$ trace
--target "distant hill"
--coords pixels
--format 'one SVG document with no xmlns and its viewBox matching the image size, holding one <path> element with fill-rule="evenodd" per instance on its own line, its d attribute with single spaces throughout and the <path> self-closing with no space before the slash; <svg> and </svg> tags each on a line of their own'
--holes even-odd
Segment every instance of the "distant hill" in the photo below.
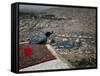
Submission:
<svg viewBox="0 0 100 76">
<path fill-rule="evenodd" d="M 57 28 L 61 27 L 67 31 L 72 31 L 79 32 L 77 31 L 88 32 L 95 32 L 96 28 L 95 30 L 96 24 L 96 10 L 95 9 L 81 8 L 70 8 L 72 7 L 68 8 L 70 7 L 66 8 L 62 7 L 63 8 L 53 8 L 46 10 L 45 9 L 46 14 L 50 15 L 51 14 L 55 16 L 55 17 L 62 18 L 66 18 L 66 20 L 60 21 L 57 22 L 57 20 L 55 21 L 51 20 L 50 26 L 51 24 L 51 26 L 54 25 L 52 26 L 58 25 L 56 26 Z"/>
<path fill-rule="evenodd" d="M 75 8 L 69 7 L 71 8 L 67 7 L 69 8 L 65 7 L 67 8 L 63 7 L 59 7 L 61 8 L 50 8 L 45 10 L 41 12 L 36 14 L 36 13 L 31 14 L 29 13 L 23 14 L 22 12 L 20 15 L 20 29 L 19 27 L 20 33 L 20 40 L 21 40 L 25 39 L 30 38 L 31 35 L 33 35 L 38 32 L 50 31 L 54 31 L 56 33 L 60 33 L 62 34 L 66 32 L 76 32 L 91 33 L 95 34 L 96 30 L 96 11 L 95 9 L 81 8 Z M 65 18 L 65 20 L 59 20 L 55 19 L 57 20 L 51 19 L 45 19 L 39 18 L 44 15 L 50 16 L 54 17 L 53 16 L 56 18 Z"/>
</svg>

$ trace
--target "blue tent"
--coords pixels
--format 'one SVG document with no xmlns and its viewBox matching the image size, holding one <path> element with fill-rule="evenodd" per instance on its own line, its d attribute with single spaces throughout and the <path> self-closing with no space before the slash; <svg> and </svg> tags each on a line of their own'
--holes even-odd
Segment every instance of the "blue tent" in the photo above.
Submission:
<svg viewBox="0 0 100 76">
<path fill-rule="evenodd" d="M 67 42 L 59 42 L 61 43 L 57 43 L 52 46 L 55 46 L 56 48 L 63 49 L 61 48 L 69 49 L 74 47 L 75 46 L 71 43 Z"/>
<path fill-rule="evenodd" d="M 32 37 L 31 38 L 31 43 L 33 44 L 46 43 L 47 42 L 47 38 L 54 32 L 45 32 L 47 33 L 42 33 L 34 36 Z"/>
<path fill-rule="evenodd" d="M 31 38 L 31 42 L 32 44 L 36 44 L 40 43 L 44 41 L 47 41 L 47 37 L 43 34 L 39 34 L 41 35 L 36 35 Z"/>
</svg>

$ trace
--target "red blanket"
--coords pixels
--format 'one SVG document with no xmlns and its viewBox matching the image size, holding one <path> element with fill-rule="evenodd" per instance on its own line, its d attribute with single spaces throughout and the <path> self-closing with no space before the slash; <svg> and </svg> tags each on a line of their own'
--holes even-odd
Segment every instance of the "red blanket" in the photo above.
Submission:
<svg viewBox="0 0 100 76">
<path fill-rule="evenodd" d="M 42 63 L 43 62 L 49 61 L 55 59 L 55 58 L 45 45 L 33 44 L 35 45 L 29 44 L 20 44 L 19 47 L 19 69 L 21 69 L 31 66 Z"/>
</svg>

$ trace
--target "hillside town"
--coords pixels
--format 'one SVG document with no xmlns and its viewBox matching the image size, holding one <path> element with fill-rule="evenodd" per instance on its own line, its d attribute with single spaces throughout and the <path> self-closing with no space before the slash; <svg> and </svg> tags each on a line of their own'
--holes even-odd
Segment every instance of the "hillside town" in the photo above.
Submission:
<svg viewBox="0 0 100 76">
<path fill-rule="evenodd" d="M 42 12 L 36 15 L 34 14 L 24 13 L 20 13 L 20 18 L 19 16 L 20 21 L 19 30 L 19 44 L 28 43 L 29 45 L 36 46 L 33 44 L 35 44 L 39 46 L 41 45 L 39 44 L 46 45 L 48 49 L 54 49 L 50 51 L 54 51 L 56 54 L 54 56 L 60 59 L 62 63 L 59 63 L 55 61 L 54 64 L 57 63 L 59 67 L 60 65 L 61 67 L 57 69 L 61 69 L 77 68 L 82 68 L 95 67 L 96 65 L 96 31 L 95 15 L 95 10 L 90 9 L 92 10 L 86 9 L 82 10 L 79 8 L 78 7 L 76 11 L 72 8 L 68 9 L 70 8 L 64 9 L 66 8 L 60 9 L 62 8 L 53 8 L 49 9 L 44 11 L 46 12 Z M 62 10 L 60 13 L 55 14 L 55 12 L 59 11 Z M 66 66 L 63 68 L 63 65 L 68 65 Z M 55 70 L 58 67 L 54 67 Z M 25 70 L 24 68 L 22 71 Z M 73 10 L 74 12 L 74 13 L 72 12 Z M 68 13 L 65 13 L 66 12 Z"/>
</svg>

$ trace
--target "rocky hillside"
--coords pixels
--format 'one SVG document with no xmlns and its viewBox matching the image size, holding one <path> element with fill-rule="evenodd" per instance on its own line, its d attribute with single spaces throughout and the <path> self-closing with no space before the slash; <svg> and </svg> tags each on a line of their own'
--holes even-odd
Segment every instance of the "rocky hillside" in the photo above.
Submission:
<svg viewBox="0 0 100 76">
<path fill-rule="evenodd" d="M 19 24 L 20 28 L 19 27 L 20 34 L 19 32 L 20 37 L 20 41 L 26 40 L 28 39 L 35 34 L 41 32 L 49 31 L 53 31 L 57 34 L 62 34 L 68 32 L 76 32 L 91 33 L 95 34 L 96 28 L 95 29 L 96 25 L 96 11 L 95 9 L 81 8 L 75 8 L 67 7 L 69 8 L 61 7 L 59 8 L 54 8 L 48 9 L 43 12 L 41 12 L 37 14 L 24 13 L 20 14 L 20 26 Z"/>
</svg>

